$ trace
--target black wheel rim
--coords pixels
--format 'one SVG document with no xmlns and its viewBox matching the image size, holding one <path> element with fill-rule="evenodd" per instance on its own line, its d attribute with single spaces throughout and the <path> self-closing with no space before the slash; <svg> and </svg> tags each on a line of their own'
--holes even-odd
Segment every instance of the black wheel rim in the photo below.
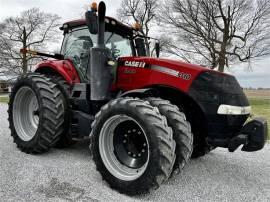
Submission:
<svg viewBox="0 0 270 202">
<path fill-rule="evenodd" d="M 146 163 L 148 155 L 147 142 L 142 130 L 138 125 L 138 124 L 133 121 L 129 120 L 128 120 L 121 123 L 115 128 L 114 133 L 113 143 L 114 145 L 114 152 L 116 157 L 122 164 L 131 168 L 140 168 Z"/>
<path fill-rule="evenodd" d="M 145 132 L 142 126 L 134 119 L 129 116 L 125 115 L 115 115 L 106 120 L 101 129 L 99 137 L 99 152 L 104 165 L 111 174 L 119 179 L 126 181 L 131 181 L 136 179 L 140 177 L 145 171 L 148 165 L 149 161 L 149 145 L 147 137 Z"/>
</svg>

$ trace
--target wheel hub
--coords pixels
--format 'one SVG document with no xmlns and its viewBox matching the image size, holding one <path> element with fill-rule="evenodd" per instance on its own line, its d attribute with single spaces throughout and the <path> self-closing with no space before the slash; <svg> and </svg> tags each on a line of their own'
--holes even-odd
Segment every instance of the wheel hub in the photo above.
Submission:
<svg viewBox="0 0 270 202">
<path fill-rule="evenodd" d="M 118 178 L 126 181 L 130 181 L 136 179 L 141 176 L 144 172 L 148 164 L 149 160 L 149 145 L 146 134 L 140 124 L 132 118 L 128 116 L 124 115 L 115 115 L 107 120 L 104 124 L 100 132 L 99 143 L 99 152 L 105 166 L 111 174 Z"/>
<path fill-rule="evenodd" d="M 24 141 L 29 141 L 34 137 L 38 127 L 39 123 L 39 107 L 36 95 L 30 87 L 25 86 L 20 88 L 16 94 L 13 105 L 13 116 L 14 126 L 17 133 L 20 138 Z"/>
<path fill-rule="evenodd" d="M 116 156 L 121 163 L 131 168 L 139 168 L 146 162 L 148 154 L 147 146 L 147 142 L 142 130 L 141 129 L 135 122 L 131 121 L 125 121 L 120 124 L 115 128 L 114 135 L 114 146 L 115 144 L 114 151 Z"/>
</svg>

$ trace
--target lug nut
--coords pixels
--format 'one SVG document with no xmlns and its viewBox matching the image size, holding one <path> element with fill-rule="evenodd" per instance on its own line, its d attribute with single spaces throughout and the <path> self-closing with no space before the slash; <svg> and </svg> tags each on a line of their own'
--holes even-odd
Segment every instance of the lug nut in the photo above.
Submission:
<svg viewBox="0 0 270 202">
<path fill-rule="evenodd" d="M 133 157 L 136 157 L 135 153 L 134 155 L 133 153 Z"/>
<path fill-rule="evenodd" d="M 127 137 L 127 134 L 124 134 L 125 137 Z"/>
<path fill-rule="evenodd" d="M 140 135 L 141 133 L 139 130 L 138 134 Z"/>
<path fill-rule="evenodd" d="M 128 152 L 128 155 L 131 155 L 131 152 Z"/>
<path fill-rule="evenodd" d="M 128 141 L 124 140 L 123 139 L 123 143 L 126 143 Z"/>
<path fill-rule="evenodd" d="M 142 153 L 146 152 L 144 151 L 146 150 L 142 149 Z"/>
<path fill-rule="evenodd" d="M 128 133 L 131 133 L 130 129 L 129 131 L 128 129 Z"/>
<path fill-rule="evenodd" d="M 141 153 L 139 153 L 138 156 L 139 158 L 141 155 Z"/>
<path fill-rule="evenodd" d="M 143 145 L 145 148 L 146 144 L 146 143 L 144 143 Z"/>
<path fill-rule="evenodd" d="M 132 132 L 136 132 L 135 128 L 134 130 L 133 128 Z"/>
</svg>

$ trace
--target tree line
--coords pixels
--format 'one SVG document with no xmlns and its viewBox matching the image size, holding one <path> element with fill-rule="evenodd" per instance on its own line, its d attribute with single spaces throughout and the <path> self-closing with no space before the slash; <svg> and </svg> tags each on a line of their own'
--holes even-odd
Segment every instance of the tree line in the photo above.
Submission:
<svg viewBox="0 0 270 202">
<path fill-rule="evenodd" d="M 160 42 L 161 51 L 163 56 L 172 56 L 180 58 L 186 62 L 199 64 L 222 72 L 227 68 L 239 62 L 251 62 L 252 60 L 266 56 L 270 54 L 270 0 L 122 0 L 117 12 L 118 18 L 125 23 L 132 24 L 135 22 L 141 23 L 141 34 L 146 37 L 145 42 L 147 55 L 151 56 L 154 52 L 152 42 L 146 38 L 151 36 L 157 38 Z M 13 75 L 24 74 L 32 68 L 41 58 L 37 56 L 19 52 L 21 48 L 28 49 L 43 50 L 50 49 L 51 44 L 61 38 L 59 34 L 60 18 L 58 15 L 43 12 L 37 8 L 33 8 L 22 12 L 18 17 L 9 17 L 0 22 L 0 75 Z"/>
<path fill-rule="evenodd" d="M 19 16 L 15 17 L 9 17 L 0 22 L 0 76 L 4 75 L 12 78 L 18 75 L 31 71 L 33 66 L 39 62 L 42 58 L 38 56 L 34 55 L 28 55 L 24 52 L 20 54 L 20 49 L 26 49 L 43 50 L 49 48 L 50 44 L 58 40 L 59 38 L 59 34 L 58 29 L 60 25 L 60 18 L 58 15 L 47 13 L 41 11 L 37 8 L 33 8 L 22 12 Z"/>
<path fill-rule="evenodd" d="M 222 72 L 227 68 L 234 64 L 241 62 L 250 62 L 254 59 L 269 55 L 270 51 L 270 0 L 122 0 L 121 6 L 118 11 L 118 16 L 126 22 L 137 21 L 142 25 L 142 32 L 144 36 L 149 36 L 151 29 L 156 26 L 156 32 L 161 44 L 162 52 L 179 57 L 187 62 L 200 64 Z"/>
</svg>

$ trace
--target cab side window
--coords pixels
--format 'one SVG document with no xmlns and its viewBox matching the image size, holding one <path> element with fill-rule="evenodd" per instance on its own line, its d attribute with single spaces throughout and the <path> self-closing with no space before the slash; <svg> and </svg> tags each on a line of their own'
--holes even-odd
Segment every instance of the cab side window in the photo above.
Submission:
<svg viewBox="0 0 270 202">
<path fill-rule="evenodd" d="M 90 56 L 90 48 L 94 46 L 92 39 L 92 37 L 88 30 L 84 28 L 84 29 L 73 30 L 73 31 L 65 35 L 65 36 L 61 52 L 65 59 L 66 58 L 71 59 L 76 68 L 79 72 L 85 79 L 88 64 Z"/>
<path fill-rule="evenodd" d="M 65 35 L 62 47 L 61 52 L 65 59 L 71 59 L 78 72 L 83 79 L 89 80 L 87 72 L 88 65 L 90 61 L 90 49 L 97 44 L 97 35 L 93 35 L 88 31 L 87 27 L 82 27 L 80 28 L 74 29 Z M 111 50 L 112 55 L 112 59 L 116 61 L 119 57 L 128 56 L 132 56 L 132 50 L 130 40 L 112 32 L 105 32 L 105 44 L 107 48 Z"/>
<path fill-rule="evenodd" d="M 106 32 L 105 35 L 105 42 L 106 47 L 110 49 L 111 50 L 113 59 L 116 60 L 120 57 L 127 56 L 132 56 L 132 50 L 130 42 L 130 40 L 122 37 L 122 36 L 119 35 L 111 32 Z"/>
</svg>

